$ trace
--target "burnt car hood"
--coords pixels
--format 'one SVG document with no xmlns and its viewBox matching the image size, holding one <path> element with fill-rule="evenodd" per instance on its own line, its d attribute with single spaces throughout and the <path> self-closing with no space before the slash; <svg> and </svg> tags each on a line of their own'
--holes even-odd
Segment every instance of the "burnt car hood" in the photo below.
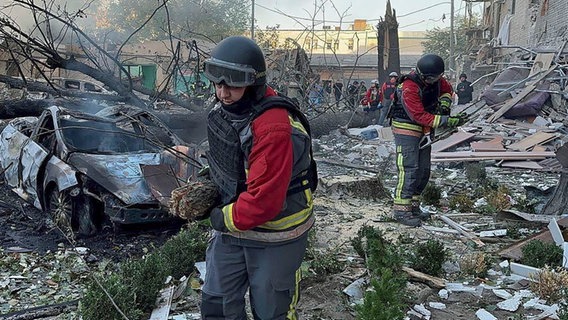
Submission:
<svg viewBox="0 0 568 320">
<path fill-rule="evenodd" d="M 144 178 L 140 165 L 156 165 L 160 163 L 161 159 L 160 154 L 154 153 L 143 153 L 112 155 L 108 155 L 77 153 L 72 153 L 66 161 L 78 171 L 84 174 L 121 200 L 127 205 L 157 202 Z"/>
</svg>

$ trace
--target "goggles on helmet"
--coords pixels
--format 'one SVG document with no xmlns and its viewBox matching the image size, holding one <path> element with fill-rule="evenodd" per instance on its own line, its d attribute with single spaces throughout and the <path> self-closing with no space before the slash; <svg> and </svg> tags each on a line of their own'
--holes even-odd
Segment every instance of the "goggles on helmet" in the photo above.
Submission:
<svg viewBox="0 0 568 320">
<path fill-rule="evenodd" d="M 428 74 L 429 75 L 424 75 L 422 76 L 424 81 L 427 83 L 434 83 L 440 80 L 443 74 L 436 75 Z"/>
<path fill-rule="evenodd" d="M 246 87 L 254 84 L 257 78 L 262 76 L 253 68 L 247 65 L 241 65 L 220 60 L 213 58 L 211 58 L 205 61 L 204 70 L 204 74 L 208 79 L 216 84 L 218 84 L 224 81 L 228 86 L 237 87 Z"/>
</svg>

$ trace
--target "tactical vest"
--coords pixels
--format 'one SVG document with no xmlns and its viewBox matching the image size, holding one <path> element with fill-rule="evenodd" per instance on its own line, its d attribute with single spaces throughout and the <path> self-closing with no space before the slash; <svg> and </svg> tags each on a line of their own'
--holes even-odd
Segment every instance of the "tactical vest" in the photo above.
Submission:
<svg viewBox="0 0 568 320">
<path fill-rule="evenodd" d="M 281 212 L 272 220 L 252 230 L 261 232 L 280 231 L 294 228 L 306 221 L 299 221 L 295 224 L 290 222 L 298 212 L 302 212 L 311 217 L 311 208 L 312 204 L 311 193 L 317 188 L 317 169 L 312 154 L 309 123 L 306 117 L 289 98 L 282 96 L 265 97 L 248 112 L 243 115 L 237 115 L 229 112 L 218 105 L 208 115 L 209 164 L 211 177 L 218 187 L 223 205 L 235 202 L 241 192 L 246 190 L 246 182 L 249 166 L 248 159 L 252 146 L 252 121 L 266 111 L 273 108 L 284 108 L 288 111 L 292 129 L 292 138 L 294 158 L 294 163 L 292 175 L 288 188 L 286 201 Z M 277 223 L 287 217 L 293 217 L 286 223 Z M 254 239 L 263 241 L 267 239 Z"/>
<path fill-rule="evenodd" d="M 422 80 L 420 79 L 418 74 L 412 73 L 411 74 L 405 75 L 400 78 L 398 84 L 395 94 L 395 98 L 393 102 L 393 106 L 391 110 L 393 120 L 404 122 L 413 122 L 407 112 L 403 102 L 403 94 L 402 85 L 405 80 L 408 79 L 414 82 L 419 86 L 420 90 L 419 95 L 420 93 L 421 100 L 425 110 L 430 113 L 435 113 L 437 108 L 440 91 L 440 84 L 439 80 L 435 85 L 430 85 L 426 86 Z"/>
</svg>

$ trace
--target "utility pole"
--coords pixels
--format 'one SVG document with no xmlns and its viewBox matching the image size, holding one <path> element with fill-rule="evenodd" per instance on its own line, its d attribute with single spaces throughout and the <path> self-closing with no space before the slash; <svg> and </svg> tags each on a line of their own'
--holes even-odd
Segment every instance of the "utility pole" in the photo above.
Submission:
<svg viewBox="0 0 568 320">
<path fill-rule="evenodd" d="M 449 59 L 449 65 L 450 75 L 453 76 L 454 68 L 454 0 L 451 0 L 450 24 L 450 38 Z"/>
<path fill-rule="evenodd" d="M 254 30 L 255 12 L 255 0 L 252 0 L 252 9 L 251 26 L 251 39 L 253 40 L 255 39 Z"/>
</svg>

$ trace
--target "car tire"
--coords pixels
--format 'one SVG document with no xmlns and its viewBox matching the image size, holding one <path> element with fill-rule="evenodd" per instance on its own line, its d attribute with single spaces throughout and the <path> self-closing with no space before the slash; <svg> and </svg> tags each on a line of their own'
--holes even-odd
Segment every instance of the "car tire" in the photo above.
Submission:
<svg viewBox="0 0 568 320">
<path fill-rule="evenodd" d="M 72 198 L 69 192 L 65 191 L 59 191 L 57 187 L 52 187 L 48 192 L 46 198 L 46 212 L 48 213 L 55 224 L 64 234 L 64 235 L 73 237 L 72 217 L 73 207 Z"/>
<path fill-rule="evenodd" d="M 73 196 L 67 191 L 59 191 L 56 186 L 48 192 L 46 206 L 47 211 L 55 223 L 65 235 L 73 237 L 75 234 L 81 236 L 89 236 L 95 234 L 98 230 L 95 220 L 95 209 L 96 205 L 92 199 L 84 195 Z"/>
</svg>

